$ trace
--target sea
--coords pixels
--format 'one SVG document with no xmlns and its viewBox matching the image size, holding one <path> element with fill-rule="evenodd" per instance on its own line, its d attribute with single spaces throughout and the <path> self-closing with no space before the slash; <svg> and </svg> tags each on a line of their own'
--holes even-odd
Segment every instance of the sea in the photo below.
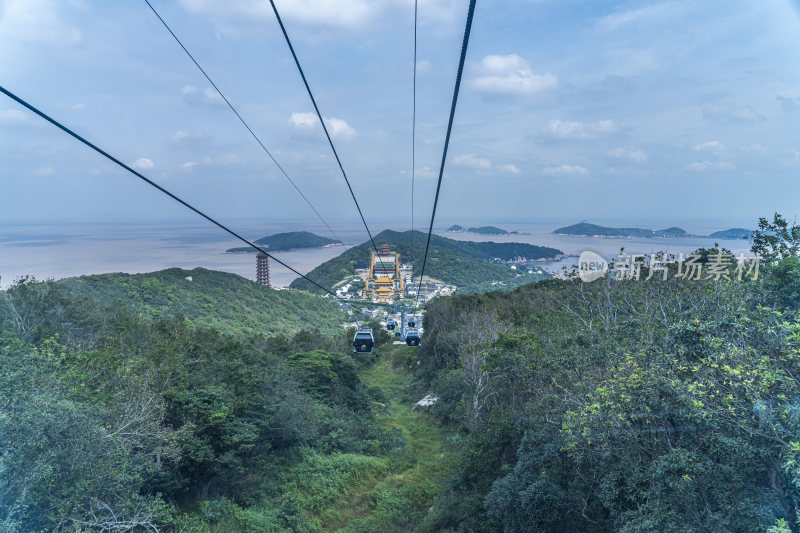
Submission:
<svg viewBox="0 0 800 533">
<path fill-rule="evenodd" d="M 0 287 L 5 288 L 22 276 L 31 276 L 41 280 L 114 272 L 143 273 L 174 267 L 189 269 L 200 267 L 233 273 L 255 280 L 255 254 L 225 254 L 226 249 L 243 244 L 211 225 L 173 223 L 169 224 L 85 224 L 53 225 L 29 224 L 0 225 Z M 735 253 L 749 254 L 749 243 L 744 240 L 723 240 L 706 237 L 662 238 L 601 238 L 554 235 L 552 230 L 572 223 L 572 221 L 505 224 L 500 226 L 521 233 L 513 235 L 483 235 L 443 231 L 450 225 L 444 225 L 434 233 L 453 239 L 463 240 L 525 243 L 556 248 L 571 256 L 558 261 L 535 263 L 544 270 L 555 274 L 577 262 L 577 255 L 586 250 L 591 250 L 610 260 L 624 248 L 626 254 L 648 254 L 660 251 L 687 254 L 701 247 L 709 247 L 717 243 Z M 302 274 L 368 239 L 363 227 L 352 225 L 334 228 L 344 245 L 321 248 L 274 252 L 275 257 Z M 245 223 L 236 228 L 243 236 L 254 240 L 274 233 L 304 229 L 325 236 L 324 230 L 313 227 L 292 227 L 279 223 Z M 297 277 L 296 273 L 272 261 L 270 265 L 271 283 L 276 287 L 286 287 Z M 693 227 L 676 223 L 691 233 L 706 235 L 714 231 L 737 226 L 716 223 Z"/>
</svg>

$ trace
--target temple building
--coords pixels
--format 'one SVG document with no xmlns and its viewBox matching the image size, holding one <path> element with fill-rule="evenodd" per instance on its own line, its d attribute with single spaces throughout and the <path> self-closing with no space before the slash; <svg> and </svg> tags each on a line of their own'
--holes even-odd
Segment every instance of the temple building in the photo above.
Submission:
<svg viewBox="0 0 800 533">
<path fill-rule="evenodd" d="M 383 244 L 378 254 L 372 251 L 364 292 L 364 296 L 379 302 L 390 302 L 404 294 L 404 281 L 400 274 L 400 260 L 399 253 L 391 251 L 388 244 Z"/>
</svg>

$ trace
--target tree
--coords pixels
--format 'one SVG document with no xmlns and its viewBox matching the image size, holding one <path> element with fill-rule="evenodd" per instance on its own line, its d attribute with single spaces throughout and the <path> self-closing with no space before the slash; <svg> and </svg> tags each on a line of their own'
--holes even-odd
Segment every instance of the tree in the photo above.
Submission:
<svg viewBox="0 0 800 533">
<path fill-rule="evenodd" d="M 800 225 L 789 225 L 789 222 L 778 213 L 774 213 L 772 223 L 763 217 L 759 219 L 759 228 L 751 235 L 752 243 L 751 250 L 763 258 L 767 264 L 788 257 L 796 257 L 800 246 Z"/>
</svg>

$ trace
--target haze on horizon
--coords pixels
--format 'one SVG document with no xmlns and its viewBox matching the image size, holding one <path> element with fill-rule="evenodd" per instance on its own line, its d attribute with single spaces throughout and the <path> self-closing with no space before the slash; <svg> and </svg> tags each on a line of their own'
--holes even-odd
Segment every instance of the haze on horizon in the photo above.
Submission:
<svg viewBox="0 0 800 533">
<path fill-rule="evenodd" d="M 479 1 L 436 225 L 588 220 L 598 224 L 631 223 L 651 228 L 663 223 L 693 229 L 690 221 L 720 220 L 752 228 L 757 218 L 778 211 L 791 218 L 798 214 L 800 143 L 793 135 L 800 112 L 800 12 L 791 1 L 627 2 L 591 5 L 571 0 Z M 115 3 L 92 0 L 0 0 L 0 83 L 221 220 L 285 220 L 301 229 L 319 222 L 183 54 L 143 2 Z M 369 222 L 377 227 L 410 226 L 410 167 L 412 0 L 290 1 L 277 2 Z M 154 1 L 161 13 L 326 218 L 334 224 L 356 225 L 359 221 L 266 0 L 237 0 L 221 5 L 207 0 Z M 0 223 L 201 221 L 7 99 L 0 99 Z M 419 36 L 416 228 L 428 224 L 467 3 L 451 0 L 421 0 Z"/>
</svg>

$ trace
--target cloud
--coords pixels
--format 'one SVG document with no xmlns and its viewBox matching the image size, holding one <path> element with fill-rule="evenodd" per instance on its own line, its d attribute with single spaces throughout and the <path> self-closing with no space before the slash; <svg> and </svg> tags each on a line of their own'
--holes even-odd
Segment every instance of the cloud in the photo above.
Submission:
<svg viewBox="0 0 800 533">
<path fill-rule="evenodd" d="M 573 175 L 585 175 L 589 173 L 588 169 L 584 167 L 576 165 L 565 164 L 555 167 L 548 167 L 543 169 L 542 172 L 545 175 L 550 176 Z"/>
<path fill-rule="evenodd" d="M 141 158 L 132 162 L 130 166 L 134 169 L 145 170 L 154 168 L 154 164 L 151 159 L 145 158 Z"/>
<path fill-rule="evenodd" d="M 81 111 L 86 109 L 86 105 L 84 103 L 64 104 L 59 104 L 59 108 L 66 109 L 72 111 Z"/>
<path fill-rule="evenodd" d="M 461 154 L 453 158 L 453 164 L 457 166 L 478 169 L 489 169 L 492 165 L 489 159 L 479 157 L 475 154 Z"/>
<path fill-rule="evenodd" d="M 713 163 L 709 161 L 703 161 L 699 162 L 694 162 L 688 165 L 686 169 L 695 172 L 703 172 L 709 170 L 734 170 L 735 166 L 732 164 L 727 162 L 723 162 Z"/>
<path fill-rule="evenodd" d="M 749 106 L 744 106 L 729 104 L 723 104 L 708 107 L 703 110 L 703 117 L 708 120 L 716 122 L 751 122 L 764 120 L 766 118 Z"/>
<path fill-rule="evenodd" d="M 613 120 L 604 120 L 588 123 L 573 121 L 565 121 L 554 119 L 549 121 L 543 129 L 543 133 L 549 136 L 562 139 L 589 139 L 613 133 L 619 130 L 616 124 Z"/>
<path fill-rule="evenodd" d="M 192 170 L 197 164 L 198 163 L 192 161 L 188 161 L 181 164 L 180 168 L 184 170 Z"/>
<path fill-rule="evenodd" d="M 800 109 L 800 99 L 789 97 L 784 97 L 776 94 L 776 98 L 781 104 L 782 109 L 786 112 L 794 112 Z"/>
<path fill-rule="evenodd" d="M 415 176 L 418 178 L 422 178 L 424 179 L 429 178 L 433 178 L 437 177 L 437 172 L 433 170 L 430 166 L 424 166 L 415 169 Z"/>
<path fill-rule="evenodd" d="M 208 135 L 203 132 L 199 131 L 188 131 L 178 130 L 173 134 L 172 139 L 173 142 L 179 144 L 188 144 L 208 140 Z"/>
<path fill-rule="evenodd" d="M 306 128 L 311 129 L 317 126 L 318 122 L 318 118 L 314 113 L 310 112 L 302 113 L 296 112 L 291 115 L 289 120 L 290 124 L 295 127 L 300 128 Z"/>
<path fill-rule="evenodd" d="M 225 103 L 221 96 L 213 88 L 200 89 L 191 85 L 187 85 L 181 89 L 181 93 L 183 101 L 191 105 L 199 105 L 220 106 L 225 105 Z"/>
<path fill-rule="evenodd" d="M 228 153 L 218 157 L 211 158 L 213 157 L 206 156 L 201 160 L 201 164 L 203 165 L 215 167 L 228 167 L 238 165 L 242 163 L 242 161 L 236 154 Z M 187 163 L 184 163 L 183 167 Z"/>
<path fill-rule="evenodd" d="M 694 162 L 690 164 L 686 167 L 688 171 L 689 170 L 697 172 L 701 172 L 713 167 L 713 163 L 706 161 L 700 162 Z"/>
<path fill-rule="evenodd" d="M 489 93 L 521 95 L 533 94 L 553 88 L 558 85 L 558 78 L 551 74 L 534 74 L 526 60 L 516 54 L 505 55 L 491 55 L 485 56 L 477 67 L 475 76 L 470 83 L 471 87 L 478 91 Z"/>
<path fill-rule="evenodd" d="M 291 0 L 284 2 L 280 2 L 279 11 L 283 19 L 318 26 L 349 28 L 360 26 L 374 18 L 381 7 L 379 2 L 368 0 Z M 180 4 L 191 13 L 207 15 L 217 19 L 262 20 L 275 17 L 267 0 L 228 0 L 224 3 L 217 0 L 179 0 Z"/>
<path fill-rule="evenodd" d="M 764 155 L 769 149 L 763 145 L 759 143 L 755 143 L 741 148 L 742 152 L 749 154 Z"/>
<path fill-rule="evenodd" d="M 35 174 L 39 176 L 50 176 L 55 174 L 55 169 L 51 166 L 46 166 L 44 167 L 40 167 L 35 170 Z"/>
<path fill-rule="evenodd" d="M 350 30 L 370 28 L 380 30 L 387 24 L 397 25 L 398 17 L 413 16 L 413 5 L 407 0 L 284 0 L 277 3 L 281 18 L 295 26 L 302 25 L 316 29 L 321 28 L 329 28 Z M 228 0 L 224 2 L 217 0 L 179 0 L 179 4 L 190 13 L 207 16 L 230 31 L 234 24 L 274 22 L 274 15 L 267 0 Z M 420 0 L 419 17 L 421 25 L 433 23 L 450 25 L 456 21 L 463 25 L 464 6 L 456 0 Z"/>
<path fill-rule="evenodd" d="M 323 117 L 332 137 L 335 138 L 343 138 L 345 139 L 354 137 L 357 133 L 345 120 L 336 118 L 327 118 Z"/>
<path fill-rule="evenodd" d="M 6 124 L 15 125 L 33 123 L 33 116 L 18 109 L 0 109 L 0 124 Z"/>
<path fill-rule="evenodd" d="M 608 152 L 608 156 L 609 155 L 616 158 L 627 159 L 636 163 L 641 163 L 647 160 L 647 156 L 643 150 L 634 148 L 617 148 Z"/>
<path fill-rule="evenodd" d="M 661 23 L 682 15 L 684 11 L 683 7 L 674 2 L 663 2 L 658 4 L 612 14 L 603 17 L 598 20 L 596 24 L 597 29 L 608 32 L 619 30 L 623 28 L 637 25 L 648 24 L 656 22 Z"/>
<path fill-rule="evenodd" d="M 426 60 L 419 60 L 416 67 L 418 74 L 426 74 L 432 70 L 432 65 L 430 61 Z"/>
<path fill-rule="evenodd" d="M 506 172 L 512 174 L 520 174 L 521 170 L 515 165 L 511 164 L 505 164 L 507 165 L 503 165 L 499 168 L 504 172 Z"/>
<path fill-rule="evenodd" d="M 721 142 L 717 141 L 709 141 L 704 143 L 698 144 L 694 146 L 694 150 L 700 152 L 707 152 L 719 155 L 726 151 L 726 147 Z"/>
<path fill-rule="evenodd" d="M 63 22 L 58 15 L 58 8 L 65 2 L 56 2 L 52 0 L 3 0 L 0 4 L 0 33 L 4 38 L 25 43 L 39 43 L 61 45 L 71 45 L 79 43 L 83 37 L 81 31 Z"/>
<path fill-rule="evenodd" d="M 332 138 L 336 139 L 339 138 L 346 140 L 356 136 L 358 132 L 353 128 L 343 119 L 335 118 L 323 117 L 327 128 Z M 293 128 L 299 131 L 311 131 L 319 127 L 319 121 L 317 115 L 312 112 L 304 112 L 306 113 L 295 112 L 290 116 L 289 123 Z"/>
</svg>

